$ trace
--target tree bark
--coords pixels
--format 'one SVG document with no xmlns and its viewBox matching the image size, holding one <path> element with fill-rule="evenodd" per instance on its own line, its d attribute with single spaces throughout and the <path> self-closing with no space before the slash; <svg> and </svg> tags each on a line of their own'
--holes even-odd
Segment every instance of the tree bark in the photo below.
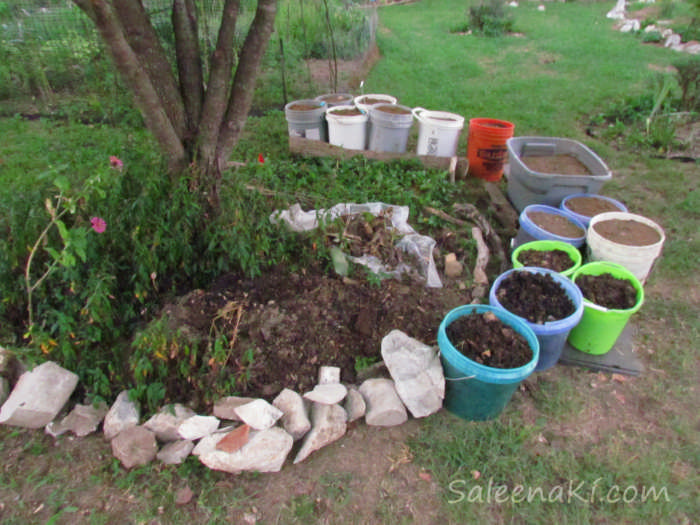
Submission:
<svg viewBox="0 0 700 525">
<path fill-rule="evenodd" d="M 234 78 L 231 94 L 219 137 L 216 154 L 217 164 L 221 170 L 240 137 L 252 102 L 259 68 L 271 35 L 274 29 L 274 23 L 276 14 L 277 0 L 259 0 L 256 13 L 239 56 L 239 61 Z"/>
<path fill-rule="evenodd" d="M 192 0 L 174 0 L 172 17 L 173 29 L 176 36 L 176 54 L 179 76 L 179 82 L 185 108 L 187 131 L 185 138 L 186 149 L 193 149 L 193 142 L 201 116 L 204 91 L 202 63 L 199 45 L 196 8 Z"/>
<path fill-rule="evenodd" d="M 161 149 L 168 159 L 169 170 L 174 173 L 186 166 L 186 153 L 182 143 L 164 109 L 160 99 L 148 76 L 142 69 L 137 57 L 132 50 L 125 36 L 120 23 L 109 4 L 104 0 L 92 0 L 91 3 L 95 17 L 96 26 L 103 40 L 106 44 L 122 77 L 131 89 L 137 106 L 143 114 L 145 123 L 156 139 Z"/>
</svg>

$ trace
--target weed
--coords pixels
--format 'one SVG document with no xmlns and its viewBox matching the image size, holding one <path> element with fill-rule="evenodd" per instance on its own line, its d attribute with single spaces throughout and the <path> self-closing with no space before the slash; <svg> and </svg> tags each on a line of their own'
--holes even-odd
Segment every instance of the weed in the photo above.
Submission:
<svg viewBox="0 0 700 525">
<path fill-rule="evenodd" d="M 501 36 L 512 31 L 514 22 L 510 13 L 506 11 L 507 8 L 502 0 L 489 0 L 468 9 L 469 29 L 476 34 L 489 37 Z"/>
</svg>

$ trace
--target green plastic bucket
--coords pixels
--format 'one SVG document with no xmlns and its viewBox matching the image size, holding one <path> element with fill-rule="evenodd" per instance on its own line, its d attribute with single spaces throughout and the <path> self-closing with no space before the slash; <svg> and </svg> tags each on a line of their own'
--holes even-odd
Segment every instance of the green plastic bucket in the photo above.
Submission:
<svg viewBox="0 0 700 525">
<path fill-rule="evenodd" d="M 533 372 L 539 358 L 539 343 L 532 329 L 520 318 L 503 309 L 487 305 L 464 305 L 451 310 L 444 318 L 438 329 L 438 341 L 446 384 L 444 403 L 444 407 L 454 414 L 466 420 L 478 421 L 496 418 L 504 408 L 521 382 Z M 446 335 L 446 327 L 458 318 L 472 314 L 479 314 L 491 311 L 503 322 L 525 337 L 533 353 L 533 358 L 527 364 L 517 368 L 501 369 L 482 365 L 470 359 L 456 349 Z"/>
<path fill-rule="evenodd" d="M 576 327 L 571 330 L 568 341 L 571 346 L 583 352 L 596 355 L 602 355 L 611 350 L 632 315 L 640 309 L 644 300 L 643 286 L 633 273 L 621 265 L 609 262 L 602 261 L 584 264 L 574 274 L 572 279 L 575 283 L 577 277 L 581 275 L 595 275 L 610 274 L 616 278 L 630 281 L 637 291 L 637 301 L 633 308 L 627 309 L 608 309 L 595 304 L 584 298 L 584 310 L 582 318 Z"/>
<path fill-rule="evenodd" d="M 560 250 L 566 252 L 573 262 L 571 267 L 559 273 L 564 276 L 569 277 L 581 266 L 582 258 L 580 251 L 574 246 L 566 242 L 551 240 L 540 240 L 526 243 L 519 246 L 512 252 L 511 259 L 514 268 L 519 268 L 525 266 L 518 260 L 518 255 L 523 251 L 529 250 L 544 251 L 549 251 Z"/>
</svg>

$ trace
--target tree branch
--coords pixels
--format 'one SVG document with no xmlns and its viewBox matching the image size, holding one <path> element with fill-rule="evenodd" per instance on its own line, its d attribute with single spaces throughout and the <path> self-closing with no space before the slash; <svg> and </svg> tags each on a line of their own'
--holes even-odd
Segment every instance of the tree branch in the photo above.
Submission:
<svg viewBox="0 0 700 525">
<path fill-rule="evenodd" d="M 199 45 L 196 8 L 192 0 L 174 0 L 173 5 L 172 21 L 175 37 L 176 54 L 181 92 L 183 97 L 187 122 L 188 134 L 187 139 L 196 134 L 202 110 L 203 96 L 204 95 L 202 65 Z"/>
<path fill-rule="evenodd" d="M 142 4 L 141 0 L 118 0 L 115 11 L 120 20 L 126 40 L 137 57 L 140 64 L 145 70 L 153 85 L 162 105 L 176 132 L 182 141 L 185 137 L 186 129 L 185 115 L 180 92 L 168 58 Z M 98 0 L 92 4 L 104 3 L 103 0 Z"/>
<path fill-rule="evenodd" d="M 235 37 L 235 30 L 237 15 L 239 8 L 239 0 L 226 0 L 223 10 L 221 24 L 217 40 L 217 44 L 211 60 L 211 69 L 199 129 L 199 145 L 202 156 L 208 163 L 215 162 L 215 155 L 222 119 L 225 112 L 231 84 L 231 73 L 233 69 L 235 58 L 233 46 Z"/>
<path fill-rule="evenodd" d="M 144 116 L 144 120 L 147 126 L 156 139 L 167 158 L 171 172 L 176 172 L 186 165 L 186 154 L 183 146 L 171 122 L 162 106 L 161 101 L 148 76 L 143 70 L 136 55 L 127 41 L 120 23 L 108 2 L 104 0 L 91 0 L 91 5 L 94 10 L 96 26 L 112 56 L 116 67 L 120 74 L 124 78 L 126 85 L 130 86 L 137 106 Z"/>
<path fill-rule="evenodd" d="M 258 0 L 258 5 L 255 17 L 248 32 L 245 42 L 239 56 L 239 63 L 234 78 L 233 86 L 226 113 L 219 136 L 216 154 L 217 162 L 220 166 L 224 164 L 240 137 L 252 102 L 258 70 L 274 27 L 274 22 L 276 14 L 276 0 Z"/>
</svg>

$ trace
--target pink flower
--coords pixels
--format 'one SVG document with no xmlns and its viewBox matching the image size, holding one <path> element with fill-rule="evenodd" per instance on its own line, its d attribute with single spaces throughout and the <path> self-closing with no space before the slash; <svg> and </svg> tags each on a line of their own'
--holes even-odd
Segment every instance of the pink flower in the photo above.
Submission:
<svg viewBox="0 0 700 525">
<path fill-rule="evenodd" d="M 265 160 L 261 152 L 258 156 L 258 161 L 260 164 L 264 164 L 265 162 Z"/>
<path fill-rule="evenodd" d="M 102 218 L 98 217 L 92 217 L 90 220 L 91 226 L 94 231 L 99 234 L 104 233 L 106 229 L 106 223 Z"/>
<path fill-rule="evenodd" d="M 111 167 L 116 169 L 121 170 L 123 166 L 123 161 L 117 157 L 115 156 L 110 156 L 109 159 L 110 165 Z"/>
</svg>

